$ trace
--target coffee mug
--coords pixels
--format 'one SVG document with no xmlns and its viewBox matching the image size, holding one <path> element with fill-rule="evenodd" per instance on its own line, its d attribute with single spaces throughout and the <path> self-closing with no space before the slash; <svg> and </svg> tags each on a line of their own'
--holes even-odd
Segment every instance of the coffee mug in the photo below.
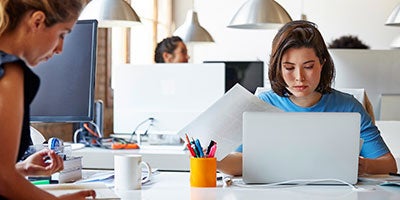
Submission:
<svg viewBox="0 0 400 200">
<path fill-rule="evenodd" d="M 114 155 L 114 184 L 116 189 L 121 190 L 136 190 L 141 189 L 141 185 L 146 182 L 150 180 L 151 174 L 151 166 L 147 163 L 142 161 L 142 155 Z M 142 180 L 142 166 L 146 167 L 148 173 L 146 178 Z"/>
</svg>

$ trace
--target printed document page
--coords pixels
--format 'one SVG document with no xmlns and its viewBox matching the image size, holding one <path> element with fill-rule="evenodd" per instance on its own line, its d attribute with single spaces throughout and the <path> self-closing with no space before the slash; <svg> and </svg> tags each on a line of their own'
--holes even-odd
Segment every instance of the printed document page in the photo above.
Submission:
<svg viewBox="0 0 400 200">
<path fill-rule="evenodd" d="M 85 183 L 77 184 L 71 183 L 59 184 L 37 185 L 37 186 L 46 191 L 56 196 L 58 196 L 79 191 L 84 190 L 92 189 L 96 191 L 96 199 L 120 199 L 120 197 L 111 189 L 107 187 L 104 183 L 97 182 L 95 183 Z"/>
<path fill-rule="evenodd" d="M 206 148 L 211 140 L 217 141 L 217 147 L 216 156 L 217 160 L 221 160 L 227 155 L 235 150 L 242 142 L 242 114 L 246 111 L 271 112 L 282 112 L 281 110 L 269 104 L 264 102 L 244 88 L 239 84 L 234 85 L 227 93 L 186 126 L 178 133 L 181 138 L 185 138 L 185 134 L 192 138 L 199 139 L 203 148 Z"/>
</svg>

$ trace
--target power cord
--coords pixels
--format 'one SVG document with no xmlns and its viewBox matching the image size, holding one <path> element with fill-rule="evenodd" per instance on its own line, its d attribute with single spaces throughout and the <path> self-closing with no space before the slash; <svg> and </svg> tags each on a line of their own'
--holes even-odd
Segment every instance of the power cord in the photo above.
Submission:
<svg viewBox="0 0 400 200">
<path fill-rule="evenodd" d="M 87 146 L 102 146 L 100 140 L 101 139 L 103 138 L 103 134 L 101 132 L 99 128 L 96 123 L 90 122 L 84 122 L 82 126 L 74 132 L 73 139 L 74 143 L 82 143 L 86 145 Z M 93 126 L 95 130 L 95 131 L 89 126 L 89 125 Z"/>
<path fill-rule="evenodd" d="M 97 134 L 98 132 L 99 138 L 103 138 L 103 136 L 104 136 L 102 132 L 97 124 L 91 121 L 89 123 L 93 126 L 95 127 Z"/>
<path fill-rule="evenodd" d="M 240 187 L 251 188 L 271 188 L 282 187 L 286 185 L 293 187 L 294 186 L 301 186 L 313 184 L 317 184 L 323 182 L 335 182 L 340 183 L 346 185 L 350 187 L 354 190 L 359 190 L 356 186 L 349 183 L 345 181 L 338 179 L 297 179 L 279 182 L 266 184 L 248 184 L 244 183 L 242 179 L 238 180 L 234 180 L 227 178 L 229 179 L 224 180 L 228 185 L 232 185 Z"/>
<path fill-rule="evenodd" d="M 99 134 L 98 134 L 89 127 L 87 123 L 84 123 L 83 126 L 91 135 L 97 138 L 101 138 Z"/>
<path fill-rule="evenodd" d="M 78 142 L 78 137 L 79 133 L 80 133 L 84 130 L 82 127 L 78 129 L 74 132 L 73 137 L 73 141 L 74 143 L 78 143 L 79 141 Z"/>
<path fill-rule="evenodd" d="M 143 135 L 144 135 L 144 136 L 148 134 L 148 130 L 149 131 L 151 126 L 153 126 L 153 123 L 155 119 L 152 117 L 150 117 L 138 124 L 132 133 L 129 140 L 127 141 L 130 143 L 134 142 L 133 141 L 133 137 L 136 133 L 137 134 L 137 141 L 136 141 L 139 145 L 140 146 L 141 141 L 140 136 L 141 134 L 136 132 L 141 126 L 147 122 L 150 122 L 145 131 Z"/>
<path fill-rule="evenodd" d="M 83 126 L 78 129 L 74 132 L 73 139 L 74 143 L 83 143 L 87 146 L 94 147 L 99 147 L 109 149 L 136 149 L 140 147 L 140 137 L 142 134 L 136 132 L 144 123 L 150 122 L 147 127 L 143 135 L 147 135 L 149 130 L 152 125 L 153 127 L 154 118 L 151 117 L 138 124 L 134 131 L 132 133 L 128 141 L 124 139 L 120 138 L 104 138 L 102 133 L 100 131 L 98 126 L 94 122 L 89 122 L 95 129 L 95 131 L 90 127 L 88 123 L 83 123 Z M 137 133 L 137 142 L 133 141 L 133 136 Z"/>
</svg>

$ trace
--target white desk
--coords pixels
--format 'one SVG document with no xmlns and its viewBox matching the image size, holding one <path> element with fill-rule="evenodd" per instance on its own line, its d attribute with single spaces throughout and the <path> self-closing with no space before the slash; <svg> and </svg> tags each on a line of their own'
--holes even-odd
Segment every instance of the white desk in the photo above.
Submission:
<svg viewBox="0 0 400 200">
<path fill-rule="evenodd" d="M 400 121 L 376 121 L 376 124 L 380 131 L 381 131 L 381 135 L 395 158 L 396 159 L 398 171 L 400 172 Z"/>
<path fill-rule="evenodd" d="M 113 150 L 97 148 L 86 148 L 78 150 L 73 151 L 73 156 L 83 156 L 82 161 L 83 168 L 88 169 L 114 169 L 114 155 L 119 154 L 139 154 L 143 156 L 143 160 L 149 163 L 152 168 L 156 168 L 160 170 L 183 171 L 189 171 L 189 155 L 187 151 L 179 150 L 175 147 L 159 147 L 155 146 L 150 148 L 143 147 L 143 149 L 137 150 Z"/>
<path fill-rule="evenodd" d="M 370 185 L 364 184 L 360 185 L 358 190 L 354 190 L 348 186 L 289 186 L 282 188 L 245 188 L 236 186 L 226 187 L 222 187 L 222 182 L 219 182 L 217 188 L 191 188 L 189 181 L 189 172 L 162 172 L 154 176 L 151 183 L 143 186 L 142 190 L 120 191 L 115 192 L 123 199 L 148 199 L 155 200 L 160 199 L 164 200 L 167 199 L 216 200 L 222 199 L 226 200 L 257 199 L 301 199 L 308 200 L 312 199 L 317 200 L 321 199 L 326 200 L 338 199 L 355 200 L 371 200 L 394 199 L 400 199 L 400 187 L 394 187 Z"/>
</svg>

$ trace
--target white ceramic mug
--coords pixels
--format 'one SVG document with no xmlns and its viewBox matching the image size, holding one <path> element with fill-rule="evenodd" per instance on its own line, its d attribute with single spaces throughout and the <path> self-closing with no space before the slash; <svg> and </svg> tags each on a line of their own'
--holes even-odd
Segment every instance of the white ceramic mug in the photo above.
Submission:
<svg viewBox="0 0 400 200">
<path fill-rule="evenodd" d="M 116 189 L 121 190 L 136 190 L 141 189 L 141 185 L 146 182 L 150 180 L 151 174 L 151 166 L 147 163 L 142 161 L 142 155 L 114 155 L 114 184 Z M 142 166 L 146 167 L 148 173 L 146 178 L 142 181 Z"/>
</svg>

